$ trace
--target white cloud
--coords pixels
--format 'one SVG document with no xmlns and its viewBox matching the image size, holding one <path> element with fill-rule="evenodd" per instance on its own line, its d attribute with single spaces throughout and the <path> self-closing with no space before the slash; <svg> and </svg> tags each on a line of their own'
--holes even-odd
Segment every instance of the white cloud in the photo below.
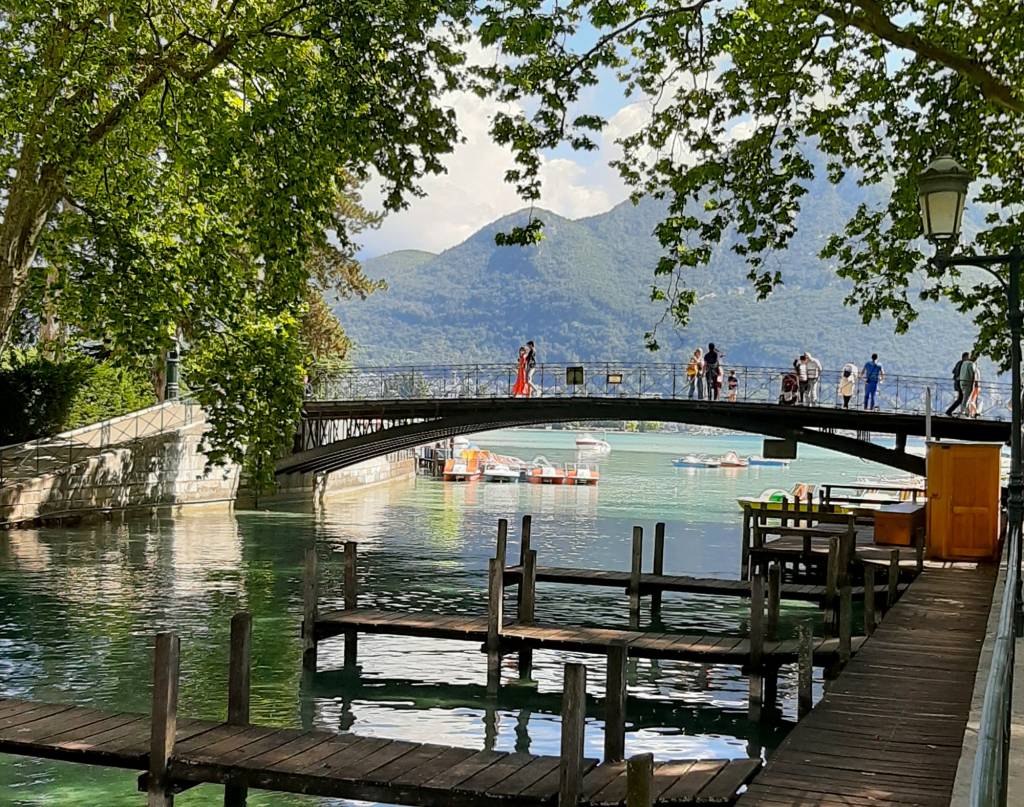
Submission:
<svg viewBox="0 0 1024 807">
<path fill-rule="evenodd" d="M 369 256 L 400 249 L 422 249 L 434 252 L 456 245 L 490 222 L 525 206 L 513 187 L 504 181 L 504 173 L 514 165 L 510 152 L 492 142 L 489 132 L 491 120 L 498 110 L 515 113 L 515 109 L 466 93 L 457 93 L 450 100 L 465 141 L 457 146 L 445 161 L 447 173 L 425 178 L 421 184 L 427 196 L 412 200 L 408 209 L 389 215 L 378 230 L 365 233 L 362 239 L 365 253 Z M 627 197 L 627 190 L 616 173 L 606 163 L 620 152 L 611 141 L 627 130 L 627 121 L 617 119 L 634 105 L 628 105 L 611 119 L 609 129 L 600 140 L 601 150 L 595 157 L 589 154 L 587 163 L 564 157 L 544 159 L 541 169 L 543 189 L 540 206 L 567 217 L 578 218 L 604 212 Z M 365 200 L 370 207 L 379 206 L 380 194 L 372 185 L 367 191 Z"/>
</svg>

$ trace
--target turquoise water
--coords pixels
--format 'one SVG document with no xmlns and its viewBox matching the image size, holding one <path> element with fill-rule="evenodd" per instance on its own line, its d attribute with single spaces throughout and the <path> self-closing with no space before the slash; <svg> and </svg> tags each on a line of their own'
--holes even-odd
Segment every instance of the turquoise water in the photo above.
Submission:
<svg viewBox="0 0 1024 807">
<path fill-rule="evenodd" d="M 426 478 L 333 497 L 321 513 L 290 510 L 242 512 L 193 508 L 175 516 L 76 528 L 18 530 L 0 535 L 0 691 L 2 695 L 148 712 L 152 636 L 163 629 L 182 636 L 181 715 L 208 718 L 225 717 L 229 619 L 239 609 L 253 613 L 253 722 L 354 731 L 363 735 L 557 754 L 559 694 L 564 661 L 586 662 L 589 693 L 602 696 L 604 670 L 601 658 L 544 651 L 534 655 L 534 686 L 517 685 L 516 656 L 504 659 L 503 691 L 496 701 L 485 697 L 486 658 L 471 644 L 377 636 L 361 637 L 358 675 L 342 674 L 342 639 L 327 641 L 320 646 L 320 674 L 305 685 L 300 674 L 301 568 L 306 547 L 317 545 L 322 567 L 322 608 L 341 603 L 341 547 L 347 539 L 359 542 L 360 606 L 473 614 L 486 612 L 486 562 L 493 553 L 497 518 L 510 518 L 509 555 L 518 557 L 518 524 L 522 514 L 533 513 L 533 543 L 542 564 L 628 570 L 632 526 L 645 528 L 645 568 L 649 568 L 654 522 L 667 523 L 666 571 L 732 578 L 739 576 L 740 520 L 735 498 L 802 481 L 852 482 L 859 475 L 885 473 L 877 466 L 809 448 L 788 468 L 688 470 L 671 468 L 671 457 L 691 452 L 760 454 L 760 440 L 742 435 L 701 438 L 669 434 L 611 435 L 612 454 L 602 461 L 598 488 L 442 482 Z M 640 660 L 631 663 L 627 754 L 650 751 L 658 757 L 756 757 L 779 742 L 796 713 L 794 671 L 784 670 L 780 685 L 783 721 L 756 727 L 746 719 L 746 681 L 734 667 Z M 0 805 L 138 805 L 133 774 L 0 755 Z M 627 598 L 619 591 L 540 585 L 537 613 L 539 621 L 628 627 Z M 661 618 L 669 630 L 732 633 L 746 630 L 746 603 L 726 598 L 666 595 Z M 554 431 L 505 431 L 475 437 L 482 446 L 529 459 L 540 453 L 554 461 L 574 461 L 574 434 Z M 253 805 L 341 804 L 345 802 L 253 792 Z M 221 804 L 222 789 L 205 785 L 177 797 L 180 805 Z M 587 731 L 587 753 L 599 757 L 603 743 L 599 708 L 594 709 Z M 810 605 L 784 605 L 782 631 L 816 612 Z"/>
</svg>

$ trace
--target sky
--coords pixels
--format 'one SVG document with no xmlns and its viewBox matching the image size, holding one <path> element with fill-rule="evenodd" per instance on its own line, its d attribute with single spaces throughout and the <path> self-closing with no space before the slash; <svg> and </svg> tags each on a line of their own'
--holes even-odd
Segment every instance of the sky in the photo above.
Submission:
<svg viewBox="0 0 1024 807">
<path fill-rule="evenodd" d="M 462 242 L 486 224 L 526 206 L 503 176 L 514 164 L 509 150 L 493 143 L 489 134 L 491 120 L 498 111 L 513 112 L 511 106 L 467 93 L 452 93 L 444 102 L 455 110 L 464 141 L 444 161 L 447 173 L 422 179 L 421 186 L 427 195 L 412 199 L 408 209 L 389 214 L 378 229 L 362 233 L 360 257 L 365 259 L 396 250 L 411 249 L 439 252 Z M 539 206 L 570 219 L 603 213 L 628 197 L 627 188 L 608 162 L 622 153 L 614 141 L 639 129 L 649 118 L 648 104 L 645 100 L 626 99 L 616 81 L 609 76 L 580 100 L 579 108 L 605 116 L 608 123 L 597 139 L 600 149 L 594 152 L 574 152 L 567 146 L 545 156 L 541 172 L 543 191 Z M 365 190 L 364 200 L 370 209 L 380 209 L 381 192 L 372 182 Z"/>
</svg>

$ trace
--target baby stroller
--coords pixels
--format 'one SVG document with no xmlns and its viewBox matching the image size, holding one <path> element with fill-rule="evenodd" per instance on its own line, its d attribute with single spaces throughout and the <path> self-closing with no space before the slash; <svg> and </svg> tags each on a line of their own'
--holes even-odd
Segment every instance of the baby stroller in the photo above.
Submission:
<svg viewBox="0 0 1024 807">
<path fill-rule="evenodd" d="M 779 399 L 779 404 L 788 405 L 794 405 L 799 403 L 799 379 L 796 372 L 787 372 L 782 374 L 781 393 Z"/>
</svg>

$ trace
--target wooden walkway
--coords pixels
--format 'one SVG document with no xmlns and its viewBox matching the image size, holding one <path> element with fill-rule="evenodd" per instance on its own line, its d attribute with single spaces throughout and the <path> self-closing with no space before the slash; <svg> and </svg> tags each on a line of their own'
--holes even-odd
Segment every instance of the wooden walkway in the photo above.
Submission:
<svg viewBox="0 0 1024 807">
<path fill-rule="evenodd" d="M 495 751 L 484 751 L 327 732 L 225 724 L 198 720 L 179 720 L 168 770 L 169 779 L 180 784 L 215 783 L 287 792 L 400 804 L 484 807 L 506 801 L 519 805 L 554 805 L 559 787 L 559 757 Z M 0 752 L 142 771 L 149 767 L 151 724 L 149 716 L 56 704 L 0 699 Z M 682 760 L 655 764 L 652 790 L 655 805 L 727 804 L 733 801 L 737 791 L 757 773 L 760 760 Z M 626 799 L 626 762 L 600 764 L 592 759 L 583 760 L 582 805 L 623 805 Z"/>
<path fill-rule="evenodd" d="M 737 803 L 737 807 L 949 807 L 996 575 L 995 568 L 981 567 L 975 570 L 926 568 L 809 715 L 803 718 L 770 758 L 767 766 Z"/>
<path fill-rule="evenodd" d="M 506 621 L 500 633 L 501 645 L 511 650 L 526 648 L 555 649 L 604 655 L 616 641 L 625 641 L 629 656 L 713 663 L 745 665 L 750 659 L 750 641 L 746 638 L 708 634 L 680 634 L 538 624 L 530 625 Z M 365 609 L 350 609 L 326 612 L 315 620 L 315 634 L 318 641 L 343 634 L 347 631 L 393 635 L 403 635 L 484 643 L 488 637 L 488 617 L 451 616 L 422 613 L 394 612 Z M 777 665 L 798 661 L 799 640 L 764 642 L 763 659 L 766 664 Z M 839 658 L 839 639 L 815 638 L 813 644 L 814 663 L 823 666 L 834 663 Z M 864 641 L 863 636 L 852 639 L 852 648 L 855 653 Z"/>
<path fill-rule="evenodd" d="M 664 592 L 682 593 L 749 598 L 751 593 L 749 581 L 675 575 L 644 573 L 639 576 L 641 594 Z M 631 572 L 597 570 L 566 567 L 537 567 L 535 581 L 561 584 L 628 589 L 631 583 Z M 807 584 L 786 584 L 782 590 L 782 600 L 788 600 L 821 603 L 827 599 L 827 589 L 825 585 Z M 518 584 L 522 579 L 524 567 L 517 565 L 505 570 L 505 583 Z M 854 599 L 864 599 L 864 586 L 856 586 L 851 589 Z M 886 585 L 876 585 L 876 597 L 885 596 L 887 589 Z M 825 540 L 823 553 L 827 556 L 828 546 Z"/>
</svg>

